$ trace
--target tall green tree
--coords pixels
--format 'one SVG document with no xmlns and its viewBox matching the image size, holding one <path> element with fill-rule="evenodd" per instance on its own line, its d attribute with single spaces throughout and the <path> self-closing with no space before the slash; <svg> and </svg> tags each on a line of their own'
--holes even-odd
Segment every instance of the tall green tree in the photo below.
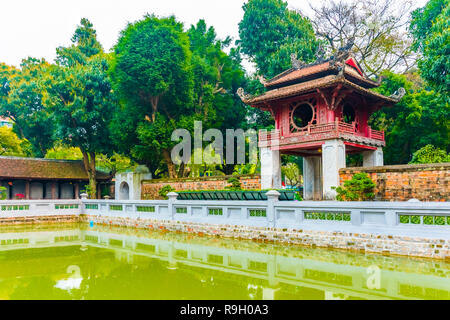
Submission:
<svg viewBox="0 0 450 320">
<path fill-rule="evenodd" d="M 412 158 L 414 152 L 424 146 L 431 144 L 444 150 L 449 148 L 450 134 L 450 107 L 443 96 L 433 91 L 427 90 L 409 80 L 406 75 L 401 75 L 390 72 L 383 73 L 384 79 L 381 85 L 377 90 L 381 93 L 388 96 L 393 93 L 401 87 L 406 88 L 406 94 L 399 103 L 392 107 L 381 109 L 373 114 L 370 121 L 371 125 L 376 129 L 385 131 L 386 141 L 386 146 L 384 149 L 384 158 L 386 164 L 399 164 L 408 163 Z"/>
<path fill-rule="evenodd" d="M 312 25 L 308 18 L 304 17 L 298 12 L 287 8 L 287 2 L 280 0 L 250 0 L 243 5 L 244 14 L 243 18 L 239 24 L 239 31 L 240 39 L 238 43 L 242 49 L 242 53 L 248 55 L 253 62 L 255 62 L 259 73 L 267 77 L 272 77 L 281 72 L 291 67 L 291 54 L 295 54 L 297 58 L 307 62 L 312 61 L 318 45 Z"/>
<path fill-rule="evenodd" d="M 214 128 L 221 130 L 225 137 L 226 129 L 246 128 L 246 110 L 241 100 L 236 93 L 237 89 L 245 85 L 245 72 L 241 64 L 240 56 L 236 48 L 230 48 L 228 55 L 224 50 L 230 46 L 231 39 L 219 40 L 213 27 L 208 28 L 204 20 L 199 20 L 197 24 L 191 26 L 187 33 L 190 40 L 190 48 L 192 52 L 192 58 L 191 62 L 194 78 L 193 103 L 195 110 L 195 119 L 203 121 L 203 129 Z M 235 165 L 224 163 L 216 168 L 228 174 L 232 174 Z M 184 175 L 183 170 L 183 164 L 179 170 L 179 176 Z M 193 125 L 189 127 L 193 130 Z"/>
<path fill-rule="evenodd" d="M 111 153 L 111 144 L 108 125 L 111 119 L 112 113 L 116 103 L 108 75 L 109 64 L 107 55 L 102 52 L 100 44 L 95 40 L 95 32 L 91 32 L 91 24 L 83 18 L 82 24 L 77 27 L 72 46 L 67 48 L 58 48 L 58 64 L 50 70 L 50 74 L 46 81 L 46 87 L 47 91 L 46 102 L 50 109 L 55 123 L 54 135 L 60 139 L 65 145 L 79 148 L 83 156 L 83 163 L 89 179 L 89 192 L 91 198 L 95 197 L 96 189 L 96 153 Z M 92 39 L 76 36 L 80 34 L 90 34 Z M 91 50 L 87 47 L 92 46 Z"/>
<path fill-rule="evenodd" d="M 449 95 L 450 89 L 450 0 L 430 0 L 424 7 L 416 10 L 412 13 L 412 19 L 410 28 L 414 39 L 414 48 L 420 52 L 422 56 L 418 63 L 421 76 L 437 91 L 443 94 L 447 101 L 450 101 Z"/>
<path fill-rule="evenodd" d="M 21 139 L 27 139 L 31 144 L 34 156 L 43 157 L 45 153 L 53 144 L 53 121 L 50 113 L 43 100 L 45 93 L 45 89 L 42 84 L 44 78 L 48 72 L 51 65 L 44 60 L 29 58 L 22 61 L 21 70 L 13 68 L 7 68 L 6 65 L 0 66 L 0 74 L 3 74 L 3 88 L 0 94 L 0 115 L 8 117 L 14 121 L 14 130 Z"/>
<path fill-rule="evenodd" d="M 141 20 L 130 24 L 123 30 L 115 47 L 111 73 L 115 90 L 121 100 L 121 107 L 116 112 L 115 120 L 112 124 L 114 140 L 118 146 L 131 146 L 130 150 L 121 150 L 147 165 L 151 171 L 155 172 L 158 164 L 163 160 L 166 165 L 170 177 L 176 177 L 175 167 L 170 157 L 171 148 L 174 144 L 171 140 L 171 134 L 186 118 L 193 114 L 194 109 L 192 103 L 193 81 L 193 74 L 191 68 L 191 54 L 188 35 L 183 31 L 183 24 L 176 21 L 175 17 L 159 18 L 152 15 L 147 15 Z"/>
<path fill-rule="evenodd" d="M 74 66 L 77 64 L 84 64 L 88 58 L 89 58 L 103 52 L 103 47 L 97 39 L 97 35 L 92 23 L 87 18 L 82 18 L 79 25 L 76 29 L 72 38 L 71 37 L 72 45 L 68 47 L 57 47 L 57 56 L 56 60 L 59 65 L 70 66 Z"/>
</svg>

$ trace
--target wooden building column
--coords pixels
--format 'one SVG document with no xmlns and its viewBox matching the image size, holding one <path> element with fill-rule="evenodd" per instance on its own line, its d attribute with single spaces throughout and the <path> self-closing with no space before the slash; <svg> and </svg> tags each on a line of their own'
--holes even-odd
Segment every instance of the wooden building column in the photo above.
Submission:
<svg viewBox="0 0 450 320">
<path fill-rule="evenodd" d="M 25 199 L 29 200 L 30 198 L 30 182 L 31 181 L 27 180 L 25 182 Z"/>
<path fill-rule="evenodd" d="M 57 188 L 57 182 L 53 181 L 51 187 L 51 197 L 53 200 L 58 199 Z"/>
<path fill-rule="evenodd" d="M 74 185 L 75 195 L 75 199 L 79 199 L 80 189 L 79 182 L 75 182 Z"/>
</svg>

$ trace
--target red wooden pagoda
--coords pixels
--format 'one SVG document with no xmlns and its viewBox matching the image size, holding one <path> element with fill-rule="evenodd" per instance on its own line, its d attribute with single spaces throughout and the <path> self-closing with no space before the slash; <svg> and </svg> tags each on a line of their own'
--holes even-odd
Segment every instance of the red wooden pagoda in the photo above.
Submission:
<svg viewBox="0 0 450 320">
<path fill-rule="evenodd" d="M 326 60 L 322 59 L 307 65 L 292 56 L 292 67 L 267 81 L 260 79 L 267 90 L 264 94 L 257 96 L 246 95 L 241 88 L 238 93 L 244 103 L 271 113 L 275 121 L 275 130 L 269 133 L 260 132 L 259 142 L 262 170 L 262 188 L 277 188 L 281 185 L 280 153 L 296 155 L 304 157 L 304 199 L 334 199 L 335 194 L 331 187 L 339 185 L 339 169 L 345 167 L 345 155 L 351 153 L 363 153 L 364 166 L 376 166 L 383 165 L 382 147 L 385 146 L 384 132 L 372 129 L 368 124 L 368 119 L 372 113 L 382 107 L 396 104 L 404 94 L 403 87 L 394 95 L 388 97 L 370 90 L 380 85 L 366 76 L 361 67 L 349 50 L 341 49 L 337 55 Z"/>
</svg>

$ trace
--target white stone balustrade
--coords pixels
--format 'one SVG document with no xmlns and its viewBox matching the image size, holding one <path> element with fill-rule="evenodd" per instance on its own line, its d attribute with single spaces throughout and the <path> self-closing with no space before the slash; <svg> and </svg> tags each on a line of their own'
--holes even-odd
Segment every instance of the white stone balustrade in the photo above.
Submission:
<svg viewBox="0 0 450 320">
<path fill-rule="evenodd" d="M 135 219 L 146 219 L 222 225 L 234 225 L 258 227 L 288 229 L 362 233 L 398 235 L 446 239 L 450 239 L 450 202 L 349 202 L 327 201 L 278 201 L 278 193 L 273 190 L 268 192 L 268 201 L 215 201 L 193 200 L 176 200 L 176 193 L 168 194 L 169 200 L 92 200 L 88 199 L 72 200 L 34 200 L 0 201 L 0 218 L 64 215 L 75 215 L 86 214 L 91 216 L 112 217 L 119 217 Z"/>
</svg>

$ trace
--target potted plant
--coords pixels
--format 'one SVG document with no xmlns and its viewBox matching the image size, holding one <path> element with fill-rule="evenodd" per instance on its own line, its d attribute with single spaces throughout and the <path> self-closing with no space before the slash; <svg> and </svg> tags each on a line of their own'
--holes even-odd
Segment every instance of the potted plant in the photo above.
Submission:
<svg viewBox="0 0 450 320">
<path fill-rule="evenodd" d="M 26 197 L 24 196 L 26 195 L 22 194 L 19 193 L 15 195 L 16 199 L 18 200 L 22 200 Z"/>
</svg>

